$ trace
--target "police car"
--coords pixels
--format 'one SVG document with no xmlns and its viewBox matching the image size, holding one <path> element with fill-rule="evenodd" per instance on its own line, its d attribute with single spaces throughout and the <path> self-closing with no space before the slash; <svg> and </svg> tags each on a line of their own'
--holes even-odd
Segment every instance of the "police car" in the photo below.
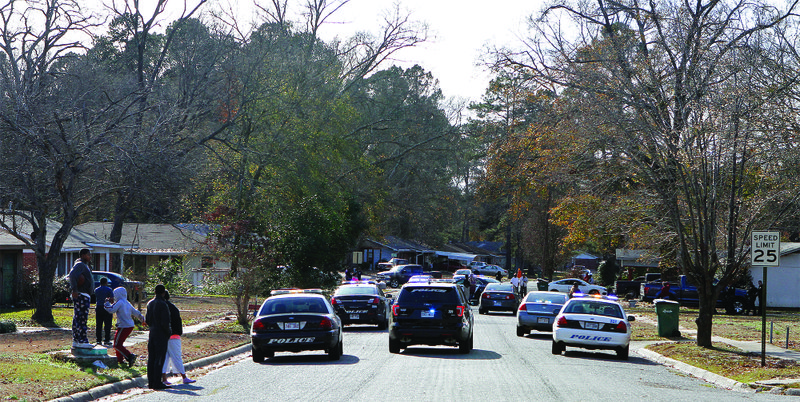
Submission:
<svg viewBox="0 0 800 402">
<path fill-rule="evenodd" d="M 634 321 L 634 316 L 626 316 L 623 308 L 613 296 L 585 295 L 576 294 L 572 299 L 568 300 L 555 318 L 553 326 L 553 333 L 552 354 L 559 354 L 563 353 L 567 346 L 589 349 L 599 349 L 614 350 L 620 359 L 627 360 L 629 352 L 629 347 L 631 332 L 630 322 Z"/>
<path fill-rule="evenodd" d="M 355 280 L 343 282 L 336 290 L 331 300 L 332 306 L 344 325 L 355 324 L 376 324 L 382 331 L 387 328 L 390 317 L 391 295 L 386 295 L 374 281 L 359 281 Z"/>
<path fill-rule="evenodd" d="M 252 356 L 253 362 L 263 362 L 265 357 L 270 358 L 277 352 L 297 352 L 311 350 L 322 350 L 326 352 L 330 360 L 337 360 L 343 355 L 342 325 L 332 306 L 320 289 L 282 289 L 272 291 L 271 297 L 267 298 L 256 313 L 251 329 Z"/>
</svg>

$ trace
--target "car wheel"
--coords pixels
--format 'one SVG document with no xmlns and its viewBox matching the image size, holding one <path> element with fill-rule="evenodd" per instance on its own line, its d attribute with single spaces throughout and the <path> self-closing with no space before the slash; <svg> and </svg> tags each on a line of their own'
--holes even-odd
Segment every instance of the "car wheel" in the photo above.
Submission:
<svg viewBox="0 0 800 402">
<path fill-rule="evenodd" d="M 515 316 L 517 315 L 517 310 L 515 309 L 513 310 L 512 311 L 512 315 Z"/>
<path fill-rule="evenodd" d="M 556 355 L 560 355 L 564 350 L 565 349 L 564 345 L 558 342 L 554 341 L 553 340 L 552 347 L 552 351 L 551 349 L 552 354 Z"/>
<path fill-rule="evenodd" d="M 386 330 L 388 327 L 388 321 L 383 321 L 378 323 L 378 329 L 381 330 Z"/>
<path fill-rule="evenodd" d="M 473 346 L 473 339 L 471 336 L 468 340 L 463 342 L 459 343 L 459 352 L 463 354 L 467 354 L 472 350 Z"/>
<path fill-rule="evenodd" d="M 518 337 L 523 337 L 529 334 L 529 331 L 524 328 L 525 327 L 517 326 L 516 331 Z"/>
<path fill-rule="evenodd" d="M 329 360 L 339 360 L 340 358 L 343 354 L 343 343 L 341 340 L 337 345 L 337 346 L 328 351 L 328 356 Z"/>
<path fill-rule="evenodd" d="M 393 279 L 389 282 L 389 286 L 393 288 L 397 288 L 399 285 L 399 281 L 397 279 Z"/>
<path fill-rule="evenodd" d="M 729 303 L 727 303 L 726 309 L 726 313 L 730 315 L 742 315 L 746 307 L 746 300 L 741 297 L 736 297 Z"/>
<path fill-rule="evenodd" d="M 389 349 L 390 353 L 397 354 L 398 352 L 399 354 L 401 349 L 399 340 L 394 340 L 390 339 L 389 342 Z"/>
<path fill-rule="evenodd" d="M 483 309 L 479 309 L 479 314 L 484 315 L 482 314 L 487 314 L 487 310 Z"/>
<path fill-rule="evenodd" d="M 252 358 L 253 362 L 257 363 L 261 363 L 264 361 L 265 357 L 263 353 L 253 349 L 252 352 Z"/>
<path fill-rule="evenodd" d="M 622 360 L 628 360 L 629 352 L 629 345 L 627 345 L 623 348 L 619 348 L 616 352 L 618 358 Z"/>
</svg>

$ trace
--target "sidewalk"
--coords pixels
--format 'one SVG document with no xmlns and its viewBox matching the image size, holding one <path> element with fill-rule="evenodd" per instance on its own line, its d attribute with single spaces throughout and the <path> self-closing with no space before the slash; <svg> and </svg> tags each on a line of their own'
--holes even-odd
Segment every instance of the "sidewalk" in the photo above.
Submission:
<svg viewBox="0 0 800 402">
<path fill-rule="evenodd" d="M 746 392 L 756 392 L 749 385 L 733 380 L 664 356 L 645 348 L 649 345 L 663 341 L 640 341 L 631 343 L 631 349 L 645 358 L 662 364 L 671 366 L 679 370 L 720 386 L 734 390 Z M 749 353 L 761 353 L 762 345 L 760 341 L 740 341 L 722 337 L 712 336 L 712 341 L 728 344 Z M 765 355 L 779 359 L 800 361 L 800 352 L 782 348 L 768 343 L 765 348 Z M 796 379 L 783 380 L 759 381 L 754 384 L 767 388 L 774 387 L 771 392 L 783 391 L 783 386 L 800 382 Z M 679 326 L 680 333 L 687 338 L 696 337 L 697 330 Z M 657 321 L 643 317 L 637 317 L 637 321 L 657 326 Z M 800 389 L 788 388 L 782 394 L 800 396 Z"/>
</svg>

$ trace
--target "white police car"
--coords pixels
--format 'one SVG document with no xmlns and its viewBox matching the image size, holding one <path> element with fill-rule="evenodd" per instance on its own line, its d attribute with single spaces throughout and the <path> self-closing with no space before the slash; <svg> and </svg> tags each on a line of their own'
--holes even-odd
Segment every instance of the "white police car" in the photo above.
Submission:
<svg viewBox="0 0 800 402">
<path fill-rule="evenodd" d="M 630 322 L 634 321 L 635 317 L 626 315 L 623 309 L 614 296 L 587 295 L 577 295 L 567 302 L 556 317 L 553 326 L 553 333 L 552 354 L 561 354 L 568 346 L 589 349 L 598 349 L 615 350 L 618 357 L 624 360 L 628 358 L 631 333 Z"/>
</svg>

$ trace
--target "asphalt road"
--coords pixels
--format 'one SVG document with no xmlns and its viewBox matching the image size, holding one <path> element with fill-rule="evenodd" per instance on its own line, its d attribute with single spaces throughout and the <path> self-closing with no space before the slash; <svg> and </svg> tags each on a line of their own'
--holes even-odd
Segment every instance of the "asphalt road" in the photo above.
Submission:
<svg viewBox="0 0 800 402">
<path fill-rule="evenodd" d="M 216 400 L 300 401 L 513 401 L 517 400 L 556 401 L 598 400 L 603 401 L 735 401 L 739 400 L 792 401 L 794 396 L 746 393 L 722 389 L 646 360 L 632 351 L 628 361 L 619 361 L 613 352 L 580 350 L 567 347 L 566 355 L 552 356 L 550 334 L 533 334 L 520 339 L 515 333 L 516 317 L 499 313 L 491 315 L 476 315 L 474 350 L 468 355 L 459 354 L 456 348 L 413 346 L 399 354 L 390 354 L 388 350 L 388 334 L 373 327 L 347 327 L 344 336 L 344 355 L 340 361 L 330 362 L 322 352 L 280 353 L 258 365 L 248 357 L 199 377 L 195 384 L 178 386 L 166 391 L 149 391 L 116 399 L 143 401 Z"/>
</svg>

